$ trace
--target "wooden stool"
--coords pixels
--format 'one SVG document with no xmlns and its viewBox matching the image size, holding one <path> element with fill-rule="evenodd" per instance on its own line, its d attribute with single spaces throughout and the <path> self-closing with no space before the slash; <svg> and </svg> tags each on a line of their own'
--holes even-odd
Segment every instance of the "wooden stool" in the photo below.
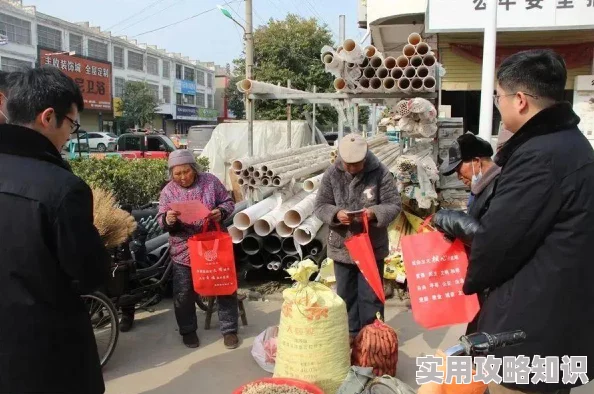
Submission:
<svg viewBox="0 0 594 394">
<path fill-rule="evenodd" d="M 205 327 L 204 325 L 205 330 L 210 330 L 212 316 L 214 312 L 214 304 L 216 297 L 209 297 L 208 300 L 206 316 L 205 321 Z M 239 313 L 243 327 L 248 325 L 247 318 L 243 302 L 247 297 L 245 294 L 237 294 Z"/>
</svg>

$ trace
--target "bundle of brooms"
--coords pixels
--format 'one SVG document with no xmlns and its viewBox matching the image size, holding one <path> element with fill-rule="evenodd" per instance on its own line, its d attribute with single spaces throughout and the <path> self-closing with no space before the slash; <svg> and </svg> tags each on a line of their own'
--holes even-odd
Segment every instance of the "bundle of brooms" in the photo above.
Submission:
<svg viewBox="0 0 594 394">
<path fill-rule="evenodd" d="M 113 194 L 100 188 L 92 188 L 93 196 L 93 200 L 94 224 L 98 231 L 105 245 L 109 249 L 114 248 L 124 243 L 136 229 L 137 224 L 133 216 L 124 210 L 120 209 Z"/>
</svg>

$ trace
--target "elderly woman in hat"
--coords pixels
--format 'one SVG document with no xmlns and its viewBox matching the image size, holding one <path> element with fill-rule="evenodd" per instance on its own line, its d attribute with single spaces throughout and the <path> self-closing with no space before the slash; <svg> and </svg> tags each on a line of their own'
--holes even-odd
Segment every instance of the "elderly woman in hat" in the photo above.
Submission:
<svg viewBox="0 0 594 394">
<path fill-rule="evenodd" d="M 219 222 L 226 218 L 233 212 L 235 205 L 225 187 L 215 175 L 200 172 L 192 152 L 187 150 L 176 150 L 170 154 L 168 162 L 170 181 L 163 189 L 160 196 L 158 220 L 163 229 L 169 232 L 170 251 L 173 262 L 173 282 L 174 308 L 179 331 L 183 338 L 183 342 L 187 347 L 194 348 L 199 346 L 199 339 L 197 335 L 197 320 L 195 307 L 196 293 L 194 292 L 187 241 L 193 235 L 202 231 L 203 220 L 190 224 L 179 221 L 179 213 L 171 208 L 172 203 L 198 200 L 211 211 L 208 220 L 213 220 Z M 237 334 L 238 328 L 238 305 L 237 294 L 218 297 L 218 311 L 221 331 L 224 338 L 224 344 L 229 350 L 238 347 L 239 341 Z"/>
</svg>

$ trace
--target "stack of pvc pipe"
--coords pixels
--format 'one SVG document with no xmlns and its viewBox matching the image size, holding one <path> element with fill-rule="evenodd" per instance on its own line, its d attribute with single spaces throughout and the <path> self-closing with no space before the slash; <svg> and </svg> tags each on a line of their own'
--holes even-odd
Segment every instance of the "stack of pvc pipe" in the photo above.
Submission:
<svg viewBox="0 0 594 394">
<path fill-rule="evenodd" d="M 331 47 L 326 46 L 322 49 L 321 58 L 327 72 L 335 76 L 334 86 L 338 92 L 435 92 L 436 86 L 435 72 L 437 60 L 431 48 L 418 33 L 411 33 L 408 38 L 408 42 L 404 47 L 401 55 L 396 57 L 390 56 L 385 56 L 372 45 L 362 48 L 353 39 L 346 39 L 337 52 Z"/>
<path fill-rule="evenodd" d="M 318 219 L 314 215 L 314 208 L 317 191 L 321 175 L 308 179 L 308 184 L 312 191 L 301 190 L 294 194 L 286 190 L 281 193 L 277 193 L 235 214 L 232 225 L 227 228 L 242 257 L 240 260 L 248 266 L 250 270 L 283 271 L 294 263 L 307 257 L 317 261 L 323 258 L 327 227 Z M 323 151 L 327 158 L 329 151 Z"/>
<path fill-rule="evenodd" d="M 238 176 L 238 181 L 239 185 L 253 188 L 280 188 L 292 182 L 303 179 L 307 179 L 324 171 L 330 164 L 327 159 L 329 153 L 333 148 L 325 144 L 320 144 L 301 148 L 284 150 L 280 152 L 254 158 L 243 158 L 232 161 L 232 168 Z"/>
</svg>

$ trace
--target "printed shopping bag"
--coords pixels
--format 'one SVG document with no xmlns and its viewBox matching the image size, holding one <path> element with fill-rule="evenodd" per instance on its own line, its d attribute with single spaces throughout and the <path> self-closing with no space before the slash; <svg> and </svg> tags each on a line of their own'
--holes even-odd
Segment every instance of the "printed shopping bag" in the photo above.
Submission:
<svg viewBox="0 0 594 394">
<path fill-rule="evenodd" d="M 463 294 L 462 289 L 468 265 L 468 260 L 464 245 L 458 239 L 453 243 L 445 239 L 443 234 L 437 231 L 427 232 L 402 237 L 402 251 L 414 319 L 423 327 L 428 329 L 470 322 L 480 310 L 477 295 L 467 296 Z"/>
<path fill-rule="evenodd" d="M 383 282 L 379 272 L 372 245 L 369 236 L 369 227 L 367 215 L 363 215 L 364 232 L 351 237 L 345 241 L 345 245 L 352 259 L 358 267 L 368 283 L 374 291 L 378 298 L 383 303 L 385 303 L 385 296 L 383 288 Z"/>
<path fill-rule="evenodd" d="M 188 240 L 188 245 L 193 282 L 195 292 L 203 296 L 221 296 L 233 294 L 238 288 L 236 271 L 232 240 L 230 235 L 222 231 L 218 223 L 215 222 L 216 231 L 207 231 L 209 221 L 205 220 L 202 233 L 196 234 Z"/>
</svg>

